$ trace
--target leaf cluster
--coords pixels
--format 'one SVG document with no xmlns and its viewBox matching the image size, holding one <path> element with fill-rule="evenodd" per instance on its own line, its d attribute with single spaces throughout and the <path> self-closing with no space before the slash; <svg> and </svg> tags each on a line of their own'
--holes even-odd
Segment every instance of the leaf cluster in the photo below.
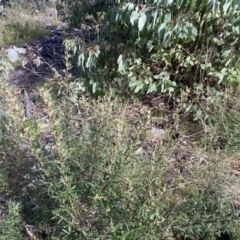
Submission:
<svg viewBox="0 0 240 240">
<path fill-rule="evenodd" d="M 136 95 L 154 92 L 178 93 L 187 86 L 192 88 L 195 83 L 200 83 L 206 86 L 223 87 L 225 83 L 230 84 L 238 82 L 239 66 L 239 44 L 238 40 L 240 15 L 239 2 L 235 0 L 217 1 L 213 0 L 209 1 L 190 0 L 176 1 L 117 1 L 113 0 L 81 1 L 72 1 L 62 0 L 68 7 L 68 12 L 66 16 L 72 27 L 79 27 L 82 23 L 86 24 L 85 20 L 90 18 L 95 20 L 87 22 L 93 31 L 92 40 L 86 39 L 89 32 L 82 34 L 82 41 L 73 41 L 72 45 L 78 59 L 78 64 L 86 87 L 90 87 L 93 93 L 103 93 L 110 87 L 115 87 L 116 91 L 123 92 L 127 90 Z"/>
</svg>

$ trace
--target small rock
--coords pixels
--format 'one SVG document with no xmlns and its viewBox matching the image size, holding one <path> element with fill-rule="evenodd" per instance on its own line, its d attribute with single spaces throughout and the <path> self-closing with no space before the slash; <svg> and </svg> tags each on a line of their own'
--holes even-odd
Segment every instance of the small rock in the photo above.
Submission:
<svg viewBox="0 0 240 240">
<path fill-rule="evenodd" d="M 23 177 L 24 179 L 28 179 L 29 180 L 30 179 L 30 175 L 29 174 L 25 174 Z"/>
<path fill-rule="evenodd" d="M 14 46 L 13 49 L 16 51 L 20 54 L 26 54 L 26 48 L 18 48 Z"/>
<path fill-rule="evenodd" d="M 50 125 L 46 123 L 41 123 L 43 124 L 40 123 L 39 125 L 42 133 L 46 133 L 50 131 Z"/>
<path fill-rule="evenodd" d="M 49 151 L 51 148 L 52 147 L 48 144 L 46 145 L 45 145 L 44 149 L 45 151 Z"/>
<path fill-rule="evenodd" d="M 29 185 L 28 183 L 26 187 L 32 189 L 34 188 L 34 184 L 33 183 L 29 183 Z"/>
<path fill-rule="evenodd" d="M 8 49 L 6 50 L 8 59 L 12 62 L 17 62 L 15 61 L 19 60 L 19 55 L 17 51 L 11 48 L 12 49 Z"/>
<path fill-rule="evenodd" d="M 25 187 L 23 187 L 21 191 L 24 196 L 27 192 L 27 188 Z"/>
<path fill-rule="evenodd" d="M 143 155 L 145 152 L 142 146 L 140 147 L 136 150 L 136 154 L 139 155 Z"/>
<path fill-rule="evenodd" d="M 155 128 L 152 128 L 151 132 L 154 137 L 158 137 L 162 136 L 167 132 L 163 129 L 154 127 Z"/>
</svg>

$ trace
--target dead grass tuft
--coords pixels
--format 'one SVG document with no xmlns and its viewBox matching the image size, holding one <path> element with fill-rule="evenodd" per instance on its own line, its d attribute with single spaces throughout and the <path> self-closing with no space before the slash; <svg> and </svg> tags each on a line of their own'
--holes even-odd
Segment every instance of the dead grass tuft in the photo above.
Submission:
<svg viewBox="0 0 240 240">
<path fill-rule="evenodd" d="M 5 14 L 1 17 L 0 26 L 0 48 L 9 45 L 17 45 L 19 46 L 30 42 L 34 40 L 42 37 L 48 34 L 47 26 L 54 28 L 58 26 L 59 22 L 57 19 L 57 15 L 53 8 L 47 9 L 43 12 L 39 12 L 35 13 L 31 11 L 20 6 L 18 6 L 11 8 L 5 8 Z"/>
</svg>

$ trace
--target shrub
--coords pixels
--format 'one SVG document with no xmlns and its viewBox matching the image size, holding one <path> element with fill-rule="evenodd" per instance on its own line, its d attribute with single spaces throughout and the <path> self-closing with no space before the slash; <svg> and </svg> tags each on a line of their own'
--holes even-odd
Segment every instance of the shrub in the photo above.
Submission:
<svg viewBox="0 0 240 240">
<path fill-rule="evenodd" d="M 187 86 L 192 88 L 193 84 L 200 83 L 207 85 L 218 87 L 226 83 L 231 84 L 238 81 L 239 68 L 238 41 L 240 14 L 236 0 L 214 1 L 185 0 L 181 1 L 135 1 L 131 2 L 123 0 L 119 1 L 110 0 L 106 1 L 101 0 L 95 1 L 78 1 L 62 0 L 61 2 L 67 4 L 69 11 L 67 17 L 72 27 L 78 27 L 87 20 L 95 19 L 87 23 L 92 25 L 91 31 L 83 34 L 82 40 L 73 42 L 72 47 L 78 58 L 78 64 L 82 71 L 86 86 L 90 87 L 93 93 L 104 93 L 110 85 L 122 93 L 128 89 L 135 94 L 141 94 L 155 92 L 162 92 L 175 93 Z"/>
<path fill-rule="evenodd" d="M 10 201 L 7 205 L 6 217 L 2 220 L 0 224 L 1 228 L 0 233 L 0 238 L 1 240 L 10 239 L 15 240 L 19 240 L 23 239 L 22 232 L 23 229 L 21 225 L 21 220 L 20 213 L 21 207 L 20 209 L 20 204 L 15 202 Z"/>
<path fill-rule="evenodd" d="M 194 160 L 184 159 L 177 160 L 175 151 L 179 149 L 170 131 L 160 138 L 155 138 L 149 133 L 152 117 L 151 112 L 145 107 L 141 106 L 141 110 L 132 111 L 129 117 L 126 113 L 128 106 L 117 98 L 113 91 L 98 99 L 88 99 L 84 94 L 77 91 L 70 73 L 71 66 L 69 60 L 70 43 L 66 42 L 67 55 L 65 60 L 67 68 L 64 75 L 49 80 L 50 83 L 38 88 L 38 94 L 42 99 L 41 104 L 46 118 L 39 119 L 34 116 L 29 119 L 24 118 L 23 107 L 14 92 L 4 82 L 0 80 L 1 102 L 4 118 L 1 122 L 2 138 L 0 144 L 1 164 L 0 181 L 5 183 L 1 188 L 1 192 L 5 192 L 9 199 L 14 199 L 22 205 L 21 215 L 23 219 L 13 226 L 22 226 L 26 222 L 36 228 L 34 234 L 39 238 L 43 233 L 50 238 L 73 239 L 170 239 L 178 238 L 213 239 L 225 232 L 231 234 L 235 239 L 239 238 L 239 218 L 238 213 L 232 206 L 234 194 L 226 190 L 233 184 L 232 178 L 228 175 L 226 166 L 221 155 L 215 154 L 203 162 L 198 151 L 194 156 Z M 136 150 L 145 145 L 145 154 L 137 154 Z M 19 229 L 14 227 L 14 234 L 19 233 Z M 5 59 L 0 66 L 7 66 Z M 4 74 L 5 68 L 0 68 Z"/>
</svg>

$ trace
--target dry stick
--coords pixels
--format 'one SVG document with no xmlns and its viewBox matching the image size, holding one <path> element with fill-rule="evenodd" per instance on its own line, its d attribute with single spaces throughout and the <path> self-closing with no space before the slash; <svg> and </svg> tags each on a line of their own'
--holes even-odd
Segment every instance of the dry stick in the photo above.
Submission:
<svg viewBox="0 0 240 240">
<path fill-rule="evenodd" d="M 29 225 L 25 225 L 25 228 L 28 235 L 30 239 L 31 240 L 40 240 L 32 233 L 33 232 L 29 229 L 33 227 Z"/>
<path fill-rule="evenodd" d="M 29 118 L 31 117 L 31 101 L 29 97 L 29 95 L 26 89 L 24 89 L 24 100 L 25 114 L 26 117 Z"/>
</svg>

